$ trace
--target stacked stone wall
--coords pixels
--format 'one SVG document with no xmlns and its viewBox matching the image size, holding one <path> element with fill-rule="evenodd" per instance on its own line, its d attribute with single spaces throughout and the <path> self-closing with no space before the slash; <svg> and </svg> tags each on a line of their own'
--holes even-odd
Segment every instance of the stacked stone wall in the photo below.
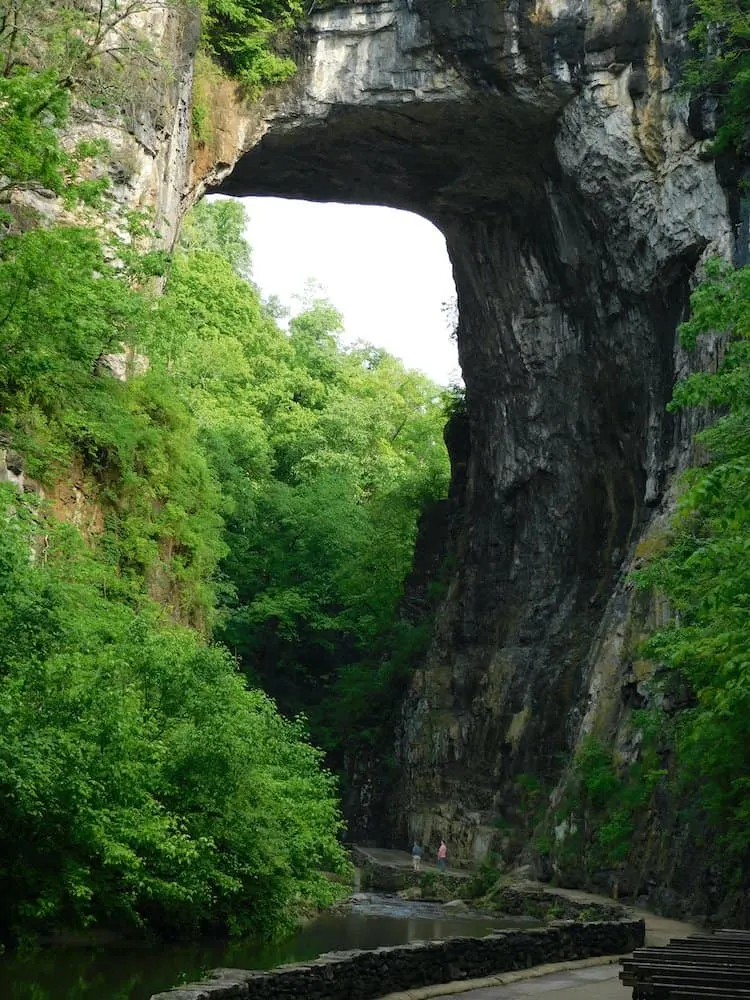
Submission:
<svg viewBox="0 0 750 1000">
<path fill-rule="evenodd" d="M 158 994 L 150 1000 L 345 1000 L 372 1000 L 392 992 L 523 969 L 549 962 L 628 953 L 644 943 L 645 926 L 642 920 L 624 919 L 619 921 L 582 923 L 566 922 L 539 929 L 502 931 L 480 938 L 459 938 L 365 951 L 330 953 L 308 963 L 283 966 L 267 972 L 226 969 L 217 969 L 204 981 Z"/>
</svg>

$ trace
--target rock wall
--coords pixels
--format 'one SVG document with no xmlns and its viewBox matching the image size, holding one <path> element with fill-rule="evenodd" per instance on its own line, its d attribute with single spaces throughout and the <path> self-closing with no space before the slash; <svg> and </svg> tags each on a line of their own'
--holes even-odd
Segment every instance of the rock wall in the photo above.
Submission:
<svg viewBox="0 0 750 1000">
<path fill-rule="evenodd" d="M 674 329 L 683 312 L 691 276 L 704 250 L 727 244 L 725 201 L 710 167 L 696 162 L 696 144 L 685 129 L 679 101 L 668 95 L 668 68 L 658 57 L 661 23 L 650 23 L 641 52 L 621 53 L 616 18 L 605 49 L 595 12 L 583 31 L 584 58 L 574 67 L 580 88 L 555 121 L 554 152 L 534 204 L 528 199 L 488 218 L 464 217 L 449 222 L 461 311 L 460 347 L 470 413 L 470 459 L 456 579 L 439 619 L 434 649 L 417 675 L 404 711 L 398 749 L 405 775 L 397 811 L 426 841 L 447 835 L 457 852 L 479 860 L 497 840 L 492 823 L 503 814 L 518 774 L 532 774 L 552 783 L 582 732 L 582 717 L 602 706 L 602 688 L 616 701 L 616 680 L 610 677 L 612 653 L 600 631 L 623 628 L 617 608 L 608 606 L 633 548 L 679 461 L 683 438 L 664 412 L 676 369 Z"/>
<path fill-rule="evenodd" d="M 674 89 L 684 51 L 685 11 L 679 4 L 516 3 L 384 0 L 378 3 L 348 4 L 313 15 L 301 54 L 299 79 L 266 111 L 260 141 L 240 157 L 222 185 L 229 192 L 383 203 L 417 211 L 434 221 L 446 235 L 460 300 L 459 351 L 467 392 L 468 419 L 460 446 L 465 467 L 453 542 L 457 568 L 437 618 L 434 642 L 407 695 L 397 740 L 400 775 L 386 815 L 392 837 L 449 838 L 455 856 L 481 860 L 497 840 L 495 825 L 520 773 L 555 783 L 581 732 L 603 705 L 619 714 L 617 637 L 629 612 L 620 585 L 632 552 L 686 454 L 687 428 L 664 413 L 676 372 L 688 363 L 676 347 L 675 333 L 697 270 L 707 254 L 730 251 L 731 233 L 726 200 L 711 163 L 700 158 L 705 143 L 690 133 L 688 101 Z"/>
<path fill-rule="evenodd" d="M 399 775 L 394 787 L 377 787 L 378 766 L 366 784 L 369 799 L 388 806 L 358 817 L 358 833 L 403 842 L 413 834 L 426 844 L 446 835 L 454 857 L 477 861 L 498 845 L 498 828 L 521 774 L 554 786 L 581 734 L 596 728 L 613 741 L 627 707 L 622 691 L 633 671 L 624 637 L 636 628 L 624 575 L 651 520 L 669 501 L 668 486 L 687 456 L 690 425 L 664 413 L 676 374 L 691 362 L 676 347 L 675 329 L 686 308 L 689 290 L 706 255 L 731 252 L 732 235 L 727 202 L 712 163 L 703 160 L 706 126 L 676 87 L 685 53 L 686 4 L 624 0 L 380 0 L 315 11 L 298 42 L 298 77 L 249 110 L 224 86 L 217 138 L 199 154 L 181 195 L 183 205 L 202 190 L 384 204 L 416 211 L 435 222 L 446 236 L 460 301 L 459 351 L 467 392 L 467 416 L 451 438 L 456 465 L 449 542 L 456 568 L 437 618 L 432 648 L 415 673 L 395 738 Z"/>
<path fill-rule="evenodd" d="M 151 1000 L 283 1000 L 293 997 L 304 997 L 308 1000 L 343 1000 L 354 996 L 363 1000 L 422 986 L 528 968 L 549 962 L 628 953 L 643 944 L 645 930 L 643 920 L 625 919 L 617 921 L 579 924 L 565 921 L 551 927 L 521 931 L 500 931 L 483 938 L 458 938 L 364 951 L 330 953 L 306 964 L 283 966 L 269 972 L 256 972 L 234 969 L 217 969 L 204 981 L 154 995 Z"/>
<path fill-rule="evenodd" d="M 82 139 L 104 140 L 109 151 L 87 167 L 92 175 L 108 177 L 110 199 L 102 222 L 125 233 L 123 214 L 130 211 L 145 213 L 153 227 L 156 245 L 172 247 L 182 218 L 193 197 L 191 183 L 191 113 L 194 64 L 200 33 L 199 11 L 187 4 L 132 4 L 132 13 L 126 17 L 128 49 L 123 53 L 99 56 L 91 62 L 105 73 L 101 80 L 90 79 L 73 98 L 70 117 L 61 139 L 70 150 Z M 76 212 L 46 189 L 20 190 L 13 194 L 13 203 L 23 216 L 23 208 L 30 208 L 44 219 L 57 219 L 70 223 L 81 222 Z M 126 81 L 110 87 L 106 72 L 115 77 L 121 74 Z M 84 224 L 91 219 L 84 214 Z"/>
<path fill-rule="evenodd" d="M 190 204 L 189 183 L 191 156 L 191 115 L 194 63 L 200 35 L 200 20 L 197 10 L 185 7 L 156 4 L 145 9 L 141 17 L 143 30 L 151 40 L 159 57 L 158 65 L 142 94 L 134 95 L 132 106 L 115 119 L 103 114 L 100 124 L 115 153 L 110 169 L 113 190 L 118 202 L 131 208 L 151 212 L 159 244 L 172 247 L 182 218 Z M 91 134 L 88 108 L 84 113 L 84 134 Z"/>
<path fill-rule="evenodd" d="M 419 871 L 412 870 L 411 864 L 398 864 L 375 857 L 366 850 L 355 846 L 351 850 L 353 863 L 359 873 L 359 884 L 362 889 L 379 892 L 394 893 L 407 889 L 419 888 L 425 891 L 418 898 L 448 900 L 468 898 L 471 879 L 469 872 L 441 871 L 433 866 L 424 863 Z"/>
</svg>

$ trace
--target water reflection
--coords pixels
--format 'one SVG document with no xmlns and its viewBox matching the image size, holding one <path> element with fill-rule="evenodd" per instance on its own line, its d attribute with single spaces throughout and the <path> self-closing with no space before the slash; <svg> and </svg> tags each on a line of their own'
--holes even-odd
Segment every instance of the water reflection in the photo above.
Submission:
<svg viewBox="0 0 750 1000">
<path fill-rule="evenodd" d="M 179 945 L 139 946 L 110 946 L 95 949 L 73 948 L 46 949 L 25 957 L 0 957 L 0 998 L 14 1000 L 147 1000 L 154 993 L 200 978 L 208 969 L 219 966 L 262 969 L 285 963 L 310 960 L 325 952 L 373 948 L 455 936 L 482 935 L 496 927 L 512 925 L 514 921 L 500 921 L 477 917 L 451 915 L 436 904 L 403 901 L 395 897 L 359 894 L 346 911 L 325 913 L 283 941 L 264 946 L 254 942 L 202 942 Z"/>
</svg>

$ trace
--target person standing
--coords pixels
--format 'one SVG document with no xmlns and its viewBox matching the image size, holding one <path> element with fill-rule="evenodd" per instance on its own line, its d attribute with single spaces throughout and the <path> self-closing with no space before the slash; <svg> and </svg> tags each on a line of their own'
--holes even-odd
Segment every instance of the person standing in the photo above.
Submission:
<svg viewBox="0 0 750 1000">
<path fill-rule="evenodd" d="M 416 839 L 412 849 L 412 862 L 413 870 L 417 872 L 420 871 L 421 859 L 423 850 Z"/>
<path fill-rule="evenodd" d="M 447 848 L 445 840 L 441 838 L 440 845 L 437 854 L 439 870 L 445 870 L 446 866 Z"/>
</svg>

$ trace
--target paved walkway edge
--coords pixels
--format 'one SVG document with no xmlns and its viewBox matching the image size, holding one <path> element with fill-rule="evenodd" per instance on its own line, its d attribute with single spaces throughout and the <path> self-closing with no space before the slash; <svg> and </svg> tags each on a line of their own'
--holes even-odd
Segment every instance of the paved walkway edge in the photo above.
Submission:
<svg viewBox="0 0 750 1000">
<path fill-rule="evenodd" d="M 605 965 L 619 963 L 622 956 L 618 955 L 600 956 L 586 959 L 552 963 L 516 971 L 498 974 L 493 976 L 431 985 L 411 990 L 392 993 L 385 996 L 380 1000 L 430 1000 L 430 998 L 459 994 L 473 990 L 487 987 L 510 984 L 520 981 L 560 972 Z"/>
</svg>

